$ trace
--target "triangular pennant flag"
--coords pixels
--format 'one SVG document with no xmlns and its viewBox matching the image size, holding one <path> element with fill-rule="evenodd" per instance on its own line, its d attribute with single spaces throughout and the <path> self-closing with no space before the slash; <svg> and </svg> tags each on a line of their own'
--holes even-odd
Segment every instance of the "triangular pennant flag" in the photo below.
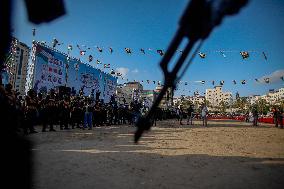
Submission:
<svg viewBox="0 0 284 189">
<path fill-rule="evenodd" d="M 58 43 L 59 43 L 57 39 L 55 38 L 53 38 L 53 40 L 52 45 L 54 49 Z"/>
<path fill-rule="evenodd" d="M 266 56 L 265 52 L 262 52 L 263 55 L 265 60 L 267 60 L 267 56 Z"/>
<path fill-rule="evenodd" d="M 97 49 L 101 54 L 103 50 L 101 50 L 103 49 L 97 46 Z"/>
<path fill-rule="evenodd" d="M 220 85 L 224 85 L 224 80 L 222 80 L 221 82 L 220 80 Z"/>
<path fill-rule="evenodd" d="M 111 75 L 115 75 L 115 71 L 112 69 L 110 73 Z"/>
<path fill-rule="evenodd" d="M 132 53 L 130 48 L 125 48 L 125 50 L 127 54 L 131 54 Z"/>
<path fill-rule="evenodd" d="M 161 85 L 161 81 L 158 81 L 158 85 Z"/>
<path fill-rule="evenodd" d="M 269 83 L 269 78 L 264 78 L 264 81 L 267 83 Z"/>
<path fill-rule="evenodd" d="M 141 53 L 145 54 L 145 50 L 141 48 L 141 50 L 140 48 Z"/>
<path fill-rule="evenodd" d="M 109 48 L 111 55 L 113 53 L 113 49 L 111 47 Z"/>
<path fill-rule="evenodd" d="M 206 54 L 201 52 L 198 53 L 201 58 L 205 58 L 206 56 Z"/>
<path fill-rule="evenodd" d="M 233 84 L 236 84 L 236 80 L 233 80 Z"/>
<path fill-rule="evenodd" d="M 89 62 L 92 62 L 93 60 L 93 56 L 91 55 L 89 55 Z"/>
<path fill-rule="evenodd" d="M 242 84 L 246 84 L 246 80 L 242 80 L 241 83 Z"/>
<path fill-rule="evenodd" d="M 157 49 L 157 53 L 161 55 L 159 56 L 163 56 L 164 54 L 163 50 L 159 49 L 158 51 Z"/>
<path fill-rule="evenodd" d="M 220 51 L 221 55 L 225 58 L 226 58 L 226 56 L 223 51 Z"/>
<path fill-rule="evenodd" d="M 68 45 L 68 49 L 70 52 L 73 48 L 72 45 Z"/>
<path fill-rule="evenodd" d="M 157 83 L 155 82 L 157 81 L 153 81 L 153 84 Z"/>
<path fill-rule="evenodd" d="M 104 64 L 104 68 L 109 68 L 110 66 L 110 64 Z"/>
<path fill-rule="evenodd" d="M 36 29 L 34 27 L 32 30 L 32 35 L 35 36 L 36 34 Z"/>
<path fill-rule="evenodd" d="M 80 51 L 80 55 L 85 55 L 86 51 L 82 50 Z"/>
<path fill-rule="evenodd" d="M 257 79 L 254 80 L 257 82 L 259 82 L 259 80 Z"/>
<path fill-rule="evenodd" d="M 241 51 L 240 53 L 243 59 L 247 59 L 249 57 L 249 53 L 246 51 Z"/>
</svg>

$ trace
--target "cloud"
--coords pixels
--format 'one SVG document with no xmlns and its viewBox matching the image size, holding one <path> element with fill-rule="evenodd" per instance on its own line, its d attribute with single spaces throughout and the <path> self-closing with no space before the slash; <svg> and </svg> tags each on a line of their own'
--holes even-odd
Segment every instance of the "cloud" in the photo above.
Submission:
<svg viewBox="0 0 284 189">
<path fill-rule="evenodd" d="M 137 69 L 135 69 L 131 71 L 132 73 L 136 74 L 140 71 Z"/>
<path fill-rule="evenodd" d="M 284 70 L 277 70 L 272 73 L 268 75 L 265 75 L 258 79 L 259 81 L 259 83 L 261 83 L 265 84 L 265 80 L 263 79 L 268 78 L 269 78 L 269 83 L 276 83 L 282 81 L 281 77 L 283 77 L 284 75 Z"/>
<path fill-rule="evenodd" d="M 128 68 L 127 68 L 122 67 L 118 68 L 114 71 L 121 73 L 122 75 L 122 77 L 124 77 L 128 74 L 129 70 Z"/>
</svg>

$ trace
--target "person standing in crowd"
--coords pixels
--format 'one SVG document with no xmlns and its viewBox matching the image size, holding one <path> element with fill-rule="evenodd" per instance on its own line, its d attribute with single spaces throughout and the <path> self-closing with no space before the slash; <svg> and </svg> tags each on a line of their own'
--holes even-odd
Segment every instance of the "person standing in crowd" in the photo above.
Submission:
<svg viewBox="0 0 284 189">
<path fill-rule="evenodd" d="M 121 118 L 121 124 L 126 124 L 126 122 L 128 115 L 127 117 L 128 113 L 128 107 L 124 105 L 122 105 L 120 110 Z"/>
<path fill-rule="evenodd" d="M 55 94 L 54 90 L 51 90 L 49 95 L 46 96 L 45 105 L 45 109 L 47 118 L 47 122 L 48 123 L 43 127 L 43 130 L 45 130 L 47 124 L 50 125 L 50 127 L 49 131 L 57 131 L 53 128 L 55 121 L 57 105 L 55 98 Z"/>
<path fill-rule="evenodd" d="M 207 126 L 207 117 L 208 109 L 206 105 L 207 104 L 203 104 L 202 108 L 201 113 L 203 124 L 203 126 Z"/>
<path fill-rule="evenodd" d="M 118 106 L 116 102 L 114 102 L 113 105 L 113 110 L 114 120 L 114 124 L 113 122 L 114 125 L 119 124 L 119 117 Z"/>
<path fill-rule="evenodd" d="M 72 129 L 74 129 L 76 124 L 76 128 L 81 128 L 80 125 L 82 121 L 84 116 L 82 116 L 82 109 L 80 99 L 79 97 L 73 97 L 72 101 L 71 102 L 71 121 Z"/>
<path fill-rule="evenodd" d="M 142 106 L 141 103 L 136 100 L 132 103 L 131 102 L 132 117 L 132 123 L 135 124 L 140 116 L 141 116 L 141 112 L 140 111 Z"/>
<path fill-rule="evenodd" d="M 178 118 L 180 125 L 183 125 L 182 121 L 183 119 L 183 115 L 184 111 L 183 113 L 183 107 L 180 105 L 178 108 Z"/>
<path fill-rule="evenodd" d="M 278 113 L 278 121 L 280 125 L 280 128 L 283 129 L 283 115 L 284 117 L 283 113 L 283 109 L 284 108 L 280 107 Z"/>
<path fill-rule="evenodd" d="M 60 106 L 60 119 L 61 117 L 60 122 L 60 130 L 63 130 L 63 125 L 65 130 L 69 130 L 68 125 L 70 121 L 70 107 L 69 96 L 65 96 L 63 100 L 61 101 Z"/>
<path fill-rule="evenodd" d="M 26 126 L 24 128 L 24 133 L 27 134 L 28 134 L 28 128 L 30 134 L 34 133 L 38 133 L 37 132 L 34 127 L 35 126 L 35 122 L 37 117 L 37 108 L 38 104 L 37 101 L 36 92 L 32 89 L 28 91 L 28 94 L 25 100 L 25 105 L 26 109 L 25 110 Z"/>
<path fill-rule="evenodd" d="M 45 106 L 46 102 L 46 100 L 40 92 L 38 95 L 38 105 L 39 119 L 39 123 L 42 124 L 42 132 L 46 132 L 47 120 L 46 104 Z"/>
<path fill-rule="evenodd" d="M 87 98 L 85 99 L 84 114 L 84 125 L 83 129 L 86 129 L 88 127 L 89 130 L 93 129 L 92 128 L 92 113 L 93 115 L 91 108 L 91 103 L 89 98 Z"/>
<path fill-rule="evenodd" d="M 17 99 L 15 91 L 12 89 L 12 85 L 11 84 L 7 84 L 5 88 L 5 95 L 7 99 L 6 99 L 11 111 L 11 116 L 12 114 L 14 118 L 15 115 L 17 115 Z M 13 117 L 9 122 L 10 125 L 14 127 L 15 128 L 10 128 L 14 131 L 17 124 L 18 118 L 17 116 L 15 120 Z"/>
<path fill-rule="evenodd" d="M 250 118 L 249 113 L 249 112 L 248 110 L 245 114 L 245 122 L 249 122 L 249 116 Z"/>
<path fill-rule="evenodd" d="M 275 105 L 275 108 L 274 106 L 272 110 L 273 114 L 273 120 L 276 128 L 277 126 L 278 128 L 278 121 L 279 111 L 277 107 Z"/>
<path fill-rule="evenodd" d="M 100 109 L 99 102 L 97 101 L 93 109 L 93 114 L 94 126 L 100 126 L 100 120 L 99 122 L 100 116 Z"/>
<path fill-rule="evenodd" d="M 190 125 L 193 125 L 193 119 L 194 109 L 192 104 L 188 107 L 187 112 L 187 125 L 189 125 L 189 121 L 190 121 Z"/>
<path fill-rule="evenodd" d="M 16 112 L 17 131 L 20 131 L 20 129 L 23 129 L 22 125 L 24 121 L 24 108 L 25 108 L 24 106 L 25 102 L 23 98 L 21 97 L 23 96 L 18 96 L 16 104 L 16 108 L 17 114 Z"/>
<path fill-rule="evenodd" d="M 112 108 L 111 104 L 107 104 L 106 107 L 106 118 L 107 116 L 106 120 L 107 118 L 106 122 L 106 125 L 110 126 L 112 124 L 113 114 Z"/>
<path fill-rule="evenodd" d="M 257 107 L 254 107 L 252 111 L 253 117 L 253 126 L 258 126 L 258 112 Z"/>
</svg>

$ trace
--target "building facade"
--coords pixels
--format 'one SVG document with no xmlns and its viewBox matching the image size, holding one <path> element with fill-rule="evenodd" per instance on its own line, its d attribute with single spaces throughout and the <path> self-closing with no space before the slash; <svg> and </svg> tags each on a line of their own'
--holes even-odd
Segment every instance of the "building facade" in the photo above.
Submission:
<svg viewBox="0 0 284 189">
<path fill-rule="evenodd" d="M 154 101 L 155 101 L 158 94 L 158 93 L 154 91 L 156 90 L 143 90 L 141 96 L 142 101 L 144 106 L 147 107 L 151 107 Z"/>
<path fill-rule="evenodd" d="M 273 105 L 279 105 L 280 101 L 283 101 L 284 99 L 284 88 L 281 88 L 277 90 L 270 90 L 267 94 L 259 96 L 260 95 L 255 95 L 251 97 L 250 103 L 251 105 L 256 103 L 258 100 L 262 99 L 266 101 L 268 103 L 266 104 Z"/>
<path fill-rule="evenodd" d="M 143 90 L 143 86 L 138 82 L 129 82 L 127 83 L 121 84 L 117 86 L 116 95 L 116 99 L 119 104 L 124 104 L 128 105 L 132 102 L 136 100 L 142 103 L 143 103 L 143 105 L 147 107 L 151 107 L 153 103 L 154 102 L 161 91 L 163 86 L 159 85 L 158 85 L 155 90 Z M 165 109 L 169 108 L 173 106 L 173 93 L 171 89 L 168 89 L 160 104 L 160 107 Z"/>
<path fill-rule="evenodd" d="M 129 83 L 120 84 L 122 85 L 117 85 L 116 92 L 116 99 L 119 104 L 125 104 L 129 105 L 132 101 L 137 100 L 141 100 L 141 95 L 143 91 L 143 86 L 138 82 L 127 82 Z"/>
<path fill-rule="evenodd" d="M 174 94 L 172 88 L 168 88 L 168 89 L 162 99 L 159 106 L 162 108 L 167 109 L 173 106 L 173 98 Z M 158 85 L 154 91 L 155 91 L 157 95 L 160 93 L 163 87 L 162 85 Z"/>
<path fill-rule="evenodd" d="M 199 106 L 205 103 L 205 96 L 202 96 L 198 94 L 193 95 L 195 96 L 191 96 L 188 98 L 195 106 L 196 107 L 201 107 Z"/>
<path fill-rule="evenodd" d="M 30 48 L 25 44 L 21 42 L 14 38 L 12 43 L 14 47 L 13 48 L 11 55 L 12 55 L 7 62 L 7 65 L 9 65 L 8 76 L 8 81 L 12 86 L 15 91 L 19 92 L 20 95 L 23 96 L 26 94 L 26 86 L 28 73 L 28 69 L 30 52 Z"/>
<path fill-rule="evenodd" d="M 214 106 L 219 106 L 221 102 L 228 103 L 228 104 L 232 102 L 232 93 L 230 92 L 223 92 L 222 90 L 222 86 L 215 86 L 214 89 L 206 89 L 206 92 L 205 97 L 207 101 L 208 101 L 211 106 L 216 107 Z"/>
</svg>

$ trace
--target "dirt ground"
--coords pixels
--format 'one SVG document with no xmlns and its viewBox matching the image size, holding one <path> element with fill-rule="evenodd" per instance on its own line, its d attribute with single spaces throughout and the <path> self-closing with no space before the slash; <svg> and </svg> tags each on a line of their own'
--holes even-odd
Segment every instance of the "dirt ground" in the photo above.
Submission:
<svg viewBox="0 0 284 189">
<path fill-rule="evenodd" d="M 116 188 L 120 189 L 165 188 L 173 189 L 178 188 L 219 188 L 284 188 L 284 129 L 279 129 L 267 124 L 262 124 L 258 127 L 252 127 L 250 123 L 226 121 L 209 121 L 209 125 L 205 128 L 201 126 L 201 122 L 196 121 L 194 126 L 184 125 L 180 126 L 176 120 L 159 121 L 149 132 L 145 133 L 138 144 L 134 144 L 133 139 L 134 127 L 128 126 L 117 126 L 93 128 L 93 130 L 82 130 L 78 129 L 63 131 L 39 133 L 27 136 L 33 143 L 34 188 L 41 189 L 59 189 L 64 188 L 71 189 Z"/>
</svg>

